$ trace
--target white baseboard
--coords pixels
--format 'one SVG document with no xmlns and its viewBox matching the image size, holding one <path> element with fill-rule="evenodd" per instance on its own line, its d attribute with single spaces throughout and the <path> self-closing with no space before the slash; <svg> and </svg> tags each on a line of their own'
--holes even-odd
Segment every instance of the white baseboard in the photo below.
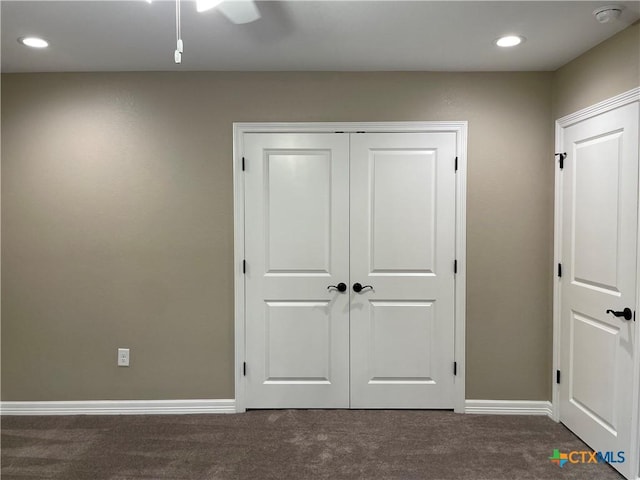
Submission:
<svg viewBox="0 0 640 480">
<path fill-rule="evenodd" d="M 85 401 L 22 401 L 12 402 L 8 401 L 0 402 L 0 415 L 137 415 L 160 414 L 213 414 L 236 413 L 236 404 L 235 399 L 205 399 L 203 400 L 129 400 Z M 473 400 L 465 400 L 465 414 L 524 415 L 552 415 L 552 404 L 548 401 Z"/>
<path fill-rule="evenodd" d="M 7 415 L 137 415 L 160 414 L 205 414 L 236 413 L 235 399 L 205 399 L 201 400 L 129 400 L 85 401 L 22 401 L 12 402 L 8 401 L 0 402 L 0 415 Z"/>
<path fill-rule="evenodd" d="M 532 401 L 510 400 L 465 400 L 465 413 L 472 414 L 516 415 L 544 415 L 552 417 L 552 404 L 548 401 Z"/>
</svg>

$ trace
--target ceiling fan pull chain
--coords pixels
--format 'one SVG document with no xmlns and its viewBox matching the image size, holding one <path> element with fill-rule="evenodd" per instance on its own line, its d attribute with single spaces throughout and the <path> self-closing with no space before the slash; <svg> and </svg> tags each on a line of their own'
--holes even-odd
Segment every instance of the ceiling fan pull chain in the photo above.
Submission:
<svg viewBox="0 0 640 480">
<path fill-rule="evenodd" d="M 180 0 L 176 0 L 176 49 L 174 53 L 174 60 L 176 64 L 181 64 L 183 49 L 183 42 L 181 36 L 181 7 Z"/>
</svg>

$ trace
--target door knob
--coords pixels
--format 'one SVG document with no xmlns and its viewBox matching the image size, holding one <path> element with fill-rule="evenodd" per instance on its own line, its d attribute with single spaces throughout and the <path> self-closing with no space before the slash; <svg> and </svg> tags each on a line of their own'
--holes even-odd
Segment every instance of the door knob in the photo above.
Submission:
<svg viewBox="0 0 640 480">
<path fill-rule="evenodd" d="M 326 288 L 329 289 L 329 290 L 333 288 L 339 291 L 340 292 L 345 292 L 347 289 L 347 285 L 344 283 L 342 282 L 337 285 L 330 285 Z"/>
<path fill-rule="evenodd" d="M 606 313 L 610 313 L 617 317 L 622 317 L 626 320 L 631 320 L 633 315 L 631 309 L 628 307 L 621 311 L 615 311 L 610 309 L 606 310 Z"/>
<path fill-rule="evenodd" d="M 364 286 L 359 283 L 355 282 L 357 283 L 354 283 L 352 289 L 357 293 L 361 292 L 364 289 L 369 288 L 373 289 L 373 286 L 371 285 L 364 285 Z"/>
</svg>

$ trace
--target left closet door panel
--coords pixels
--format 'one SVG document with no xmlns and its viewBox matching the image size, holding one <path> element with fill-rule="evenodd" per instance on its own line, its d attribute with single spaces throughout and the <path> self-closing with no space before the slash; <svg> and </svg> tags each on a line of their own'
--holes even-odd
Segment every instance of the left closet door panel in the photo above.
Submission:
<svg viewBox="0 0 640 480">
<path fill-rule="evenodd" d="M 278 133 L 253 133 L 244 135 L 245 177 L 245 251 L 247 262 L 246 281 L 246 372 L 247 408 L 349 408 L 349 291 L 341 292 L 332 287 L 342 282 L 349 285 L 349 135 L 322 133 L 300 134 Z"/>
</svg>

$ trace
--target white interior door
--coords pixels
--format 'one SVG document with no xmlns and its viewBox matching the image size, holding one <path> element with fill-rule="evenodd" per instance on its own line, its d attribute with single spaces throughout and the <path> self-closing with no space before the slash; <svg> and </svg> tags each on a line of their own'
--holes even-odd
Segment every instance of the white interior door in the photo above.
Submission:
<svg viewBox="0 0 640 480">
<path fill-rule="evenodd" d="M 636 328 L 633 317 L 616 316 L 609 311 L 622 313 L 628 308 L 631 312 L 635 309 L 637 286 L 638 178 L 638 104 L 634 103 L 572 125 L 563 131 L 564 150 L 568 155 L 564 161 L 562 201 L 562 251 L 560 359 L 560 420 L 596 451 L 616 453 L 622 451 L 629 458 L 631 442 L 633 363 L 636 347 Z M 629 460 L 612 465 L 627 477 L 630 473 L 631 466 Z"/>
<path fill-rule="evenodd" d="M 245 310 L 245 408 L 453 408 L 455 200 L 456 132 L 436 133 L 244 133 L 243 140 L 245 195 Z M 355 282 L 370 286 L 357 293 L 352 289 Z M 332 288 L 344 283 L 345 291 Z"/>
<path fill-rule="evenodd" d="M 245 134 L 244 140 L 246 164 L 245 179 L 246 324 L 246 384 L 247 408 L 264 408 L 344 408 L 349 406 L 349 294 L 327 286 L 349 282 L 349 190 L 348 135 L 324 134 L 255 134 Z"/>
<path fill-rule="evenodd" d="M 454 133 L 390 133 L 386 134 L 355 134 L 351 141 L 351 406 L 355 408 L 452 408 L 454 383 L 454 270 L 455 248 L 455 171 L 456 143 Z M 359 292 L 353 290 L 354 283 L 368 286 Z"/>
</svg>

